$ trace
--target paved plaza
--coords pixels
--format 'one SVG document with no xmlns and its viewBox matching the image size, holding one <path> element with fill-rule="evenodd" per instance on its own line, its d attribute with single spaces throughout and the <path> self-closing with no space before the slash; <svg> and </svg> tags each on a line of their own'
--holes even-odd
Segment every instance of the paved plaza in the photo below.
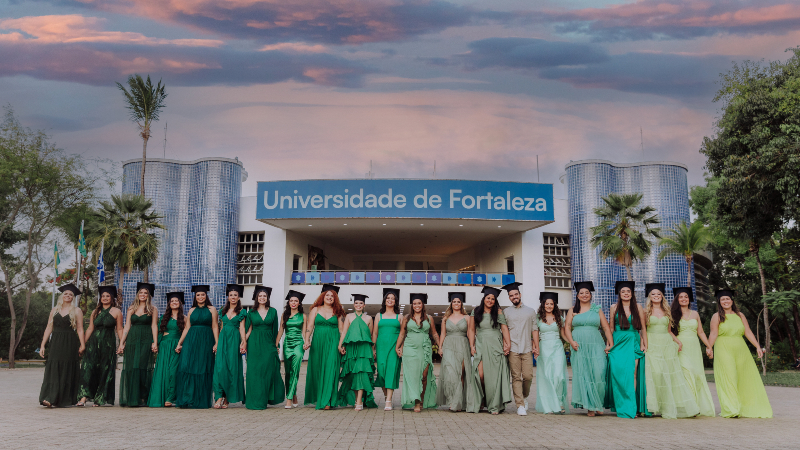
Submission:
<svg viewBox="0 0 800 450">
<path fill-rule="evenodd" d="M 800 388 L 766 387 L 776 417 L 772 419 L 740 419 L 706 418 L 667 420 L 658 418 L 618 419 L 608 412 L 602 417 L 588 418 L 582 410 L 562 417 L 532 413 L 523 417 L 516 415 L 511 405 L 501 415 L 452 413 L 444 409 L 424 412 L 369 410 L 358 412 L 348 409 L 317 411 L 307 406 L 285 411 L 282 405 L 262 411 L 250 411 L 236 404 L 227 410 L 194 410 L 105 407 L 47 409 L 37 404 L 43 368 L 0 370 L 0 449 L 50 448 L 101 449 L 190 449 L 213 448 L 240 449 L 432 449 L 455 450 L 478 448 L 493 449 L 684 449 L 800 449 L 800 427 L 797 415 L 800 404 Z M 395 392 L 394 405 L 399 408 L 400 392 Z M 376 401 L 382 406 L 380 391 L 376 390 Z M 304 365 L 299 392 L 303 393 Z M 528 400 L 535 405 L 535 391 Z"/>
</svg>

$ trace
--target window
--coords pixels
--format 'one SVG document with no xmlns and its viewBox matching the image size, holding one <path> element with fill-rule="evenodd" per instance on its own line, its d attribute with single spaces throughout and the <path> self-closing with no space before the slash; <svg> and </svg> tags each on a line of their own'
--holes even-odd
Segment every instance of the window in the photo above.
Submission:
<svg viewBox="0 0 800 450">
<path fill-rule="evenodd" d="M 545 287 L 560 288 L 571 288 L 571 257 L 570 250 L 569 235 L 562 235 L 544 234 L 544 240 L 543 251 L 544 265 Z"/>
<path fill-rule="evenodd" d="M 237 261 L 236 265 L 237 275 L 237 283 L 244 285 L 262 284 L 263 274 L 264 240 L 264 232 L 240 232 L 237 248 Z"/>
</svg>

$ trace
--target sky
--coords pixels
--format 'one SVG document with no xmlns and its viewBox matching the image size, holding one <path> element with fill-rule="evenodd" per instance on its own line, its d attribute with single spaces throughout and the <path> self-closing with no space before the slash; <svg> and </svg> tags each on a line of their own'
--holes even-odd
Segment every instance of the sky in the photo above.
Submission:
<svg viewBox="0 0 800 450">
<path fill-rule="evenodd" d="M 364 177 L 371 167 L 374 178 L 431 178 L 446 178 L 554 183 L 556 197 L 565 197 L 559 178 L 568 162 L 583 159 L 606 159 L 617 162 L 668 160 L 688 165 L 690 185 L 703 184 L 704 157 L 698 152 L 704 136 L 712 136 L 721 105 L 713 102 L 720 75 L 742 60 L 786 60 L 786 49 L 800 45 L 800 2 L 785 0 L 641 0 L 637 1 L 457 0 L 0 0 L 0 104 L 11 107 L 24 126 L 48 131 L 56 145 L 74 154 L 120 161 L 141 157 L 142 144 L 116 84 L 135 72 L 166 83 L 167 102 L 148 145 L 148 156 L 187 160 L 210 156 L 239 157 L 249 174 L 242 195 L 255 195 L 257 181 L 292 179 Z"/>
</svg>

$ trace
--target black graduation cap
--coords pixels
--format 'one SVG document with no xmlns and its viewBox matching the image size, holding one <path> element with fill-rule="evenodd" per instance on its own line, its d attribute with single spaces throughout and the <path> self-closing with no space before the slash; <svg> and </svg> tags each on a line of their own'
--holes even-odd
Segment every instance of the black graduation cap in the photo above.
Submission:
<svg viewBox="0 0 800 450">
<path fill-rule="evenodd" d="M 410 304 L 412 304 L 414 300 L 419 299 L 421 300 L 423 304 L 427 304 L 428 294 L 424 293 L 411 293 L 410 296 Z"/>
<path fill-rule="evenodd" d="M 360 301 L 366 303 L 366 298 L 368 298 L 368 296 L 367 295 L 359 294 L 352 294 L 353 299 L 354 303 L 356 301 Z"/>
<path fill-rule="evenodd" d="M 200 292 L 208 293 L 209 289 L 210 291 L 210 286 L 208 285 L 195 285 L 191 287 L 191 292 L 195 293 Z"/>
<path fill-rule="evenodd" d="M 244 287 L 243 285 L 235 284 L 228 284 L 226 287 L 226 295 L 232 291 L 236 291 L 241 299 L 242 295 L 243 296 Z"/>
<path fill-rule="evenodd" d="M 58 288 L 59 291 L 63 293 L 64 292 L 68 291 L 72 292 L 75 296 L 79 295 L 82 293 L 78 287 L 72 283 L 68 283 Z"/>
<path fill-rule="evenodd" d="M 166 294 L 166 298 L 168 303 L 170 302 L 172 298 L 176 298 L 180 301 L 181 305 L 185 303 L 184 296 L 184 292 L 180 291 L 176 292 L 171 292 Z"/>
<path fill-rule="evenodd" d="M 391 293 L 395 295 L 395 299 L 397 302 L 400 298 L 400 289 L 394 288 L 383 288 L 383 298 L 387 298 L 385 297 L 390 293 Z"/>
<path fill-rule="evenodd" d="M 593 282 L 591 281 L 582 281 L 580 282 L 575 282 L 574 281 L 573 286 L 576 292 L 579 292 L 580 290 L 585 288 L 591 292 L 595 291 Z"/>
<path fill-rule="evenodd" d="M 689 297 L 690 303 L 694 301 L 693 292 L 691 287 L 674 287 L 673 290 L 673 297 L 675 302 L 678 298 L 679 294 L 683 293 L 687 293 L 688 297 Z"/>
<path fill-rule="evenodd" d="M 502 289 L 503 289 L 510 292 L 510 291 L 515 290 L 520 291 L 519 287 L 523 284 L 519 282 L 513 282 L 502 287 Z"/>
<path fill-rule="evenodd" d="M 462 303 L 462 305 L 465 301 L 465 292 L 449 292 L 448 295 L 448 301 L 451 302 L 455 299 L 458 298 Z"/>
<path fill-rule="evenodd" d="M 484 286 L 481 292 L 485 295 L 484 296 L 491 294 L 494 295 L 496 300 L 501 292 L 501 290 L 493 287 L 488 286 Z"/>
<path fill-rule="evenodd" d="M 104 293 L 109 293 L 109 294 L 112 298 L 116 298 L 118 293 L 117 290 L 116 286 L 111 285 L 109 286 L 98 286 L 98 296 L 100 296 Z"/>
<path fill-rule="evenodd" d="M 154 294 L 155 289 L 155 285 L 151 283 L 137 282 L 137 287 L 136 289 L 137 293 L 141 290 L 143 289 L 147 289 L 151 298 Z"/>
<path fill-rule="evenodd" d="M 263 286 L 259 285 L 256 285 L 255 288 L 253 295 L 253 300 L 257 300 L 259 292 L 266 292 L 268 299 L 271 297 L 272 288 L 270 287 Z"/>
<path fill-rule="evenodd" d="M 617 281 L 615 284 L 615 294 L 619 294 L 622 288 L 627 287 L 633 292 L 635 288 L 635 281 Z"/>
<path fill-rule="evenodd" d="M 540 297 L 539 295 L 540 303 L 543 304 L 549 299 L 552 299 L 556 308 L 557 308 L 558 304 L 558 293 L 556 292 L 542 291 L 544 292 L 540 292 Z"/>
<path fill-rule="evenodd" d="M 649 296 L 650 292 L 653 290 L 658 290 L 663 294 L 661 295 L 665 295 L 666 285 L 665 283 L 646 283 L 645 286 L 645 296 Z"/>
<path fill-rule="evenodd" d="M 729 289 L 719 289 L 715 291 L 715 298 L 718 299 L 723 296 L 727 296 L 731 298 L 735 296 L 736 292 L 735 290 Z"/>
<path fill-rule="evenodd" d="M 323 284 L 321 292 L 324 293 L 331 290 L 337 293 L 338 295 L 341 286 L 337 286 L 329 284 Z"/>
<path fill-rule="evenodd" d="M 285 300 L 289 300 L 293 297 L 297 297 L 301 304 L 305 296 L 305 294 L 294 290 L 289 290 L 286 296 Z"/>
</svg>

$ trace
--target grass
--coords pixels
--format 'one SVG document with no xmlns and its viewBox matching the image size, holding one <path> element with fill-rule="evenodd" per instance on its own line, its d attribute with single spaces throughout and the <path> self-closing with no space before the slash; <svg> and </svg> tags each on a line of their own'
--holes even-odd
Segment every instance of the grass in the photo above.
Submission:
<svg viewBox="0 0 800 450">
<path fill-rule="evenodd" d="M 796 371 L 787 371 L 783 372 L 770 372 L 765 376 L 761 375 L 764 385 L 771 386 L 796 387 L 800 387 L 800 372 Z M 706 374 L 707 381 L 714 382 L 714 374 Z"/>
</svg>

